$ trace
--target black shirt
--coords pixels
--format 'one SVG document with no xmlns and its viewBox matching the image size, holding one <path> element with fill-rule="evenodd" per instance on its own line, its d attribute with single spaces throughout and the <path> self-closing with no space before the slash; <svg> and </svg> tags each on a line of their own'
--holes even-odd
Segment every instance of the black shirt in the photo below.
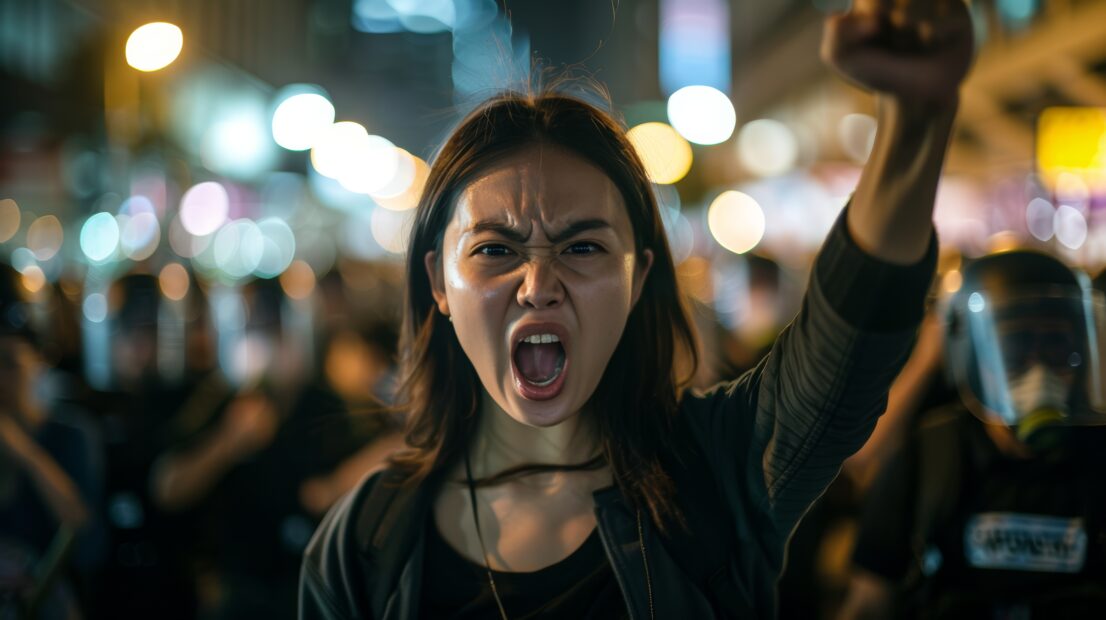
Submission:
<svg viewBox="0 0 1106 620">
<path fill-rule="evenodd" d="M 593 620 L 627 617 L 626 606 L 596 529 L 577 550 L 561 561 L 533 572 L 492 572 L 508 618 L 572 618 L 580 620 Z M 430 517 L 427 527 L 425 568 L 420 618 L 483 619 L 501 617 L 489 584 L 485 567 L 472 562 L 461 555 L 446 542 Z"/>
</svg>

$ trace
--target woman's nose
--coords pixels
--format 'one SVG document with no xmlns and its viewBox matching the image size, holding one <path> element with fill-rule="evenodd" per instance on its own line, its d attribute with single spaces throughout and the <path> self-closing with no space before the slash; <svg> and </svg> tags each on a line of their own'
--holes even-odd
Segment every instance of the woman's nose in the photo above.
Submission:
<svg viewBox="0 0 1106 620">
<path fill-rule="evenodd" d="M 536 309 L 541 309 L 559 306 L 563 302 L 565 292 L 562 284 L 556 273 L 553 264 L 554 260 L 536 257 L 525 263 L 523 278 L 517 294 L 517 300 L 520 305 Z"/>
</svg>

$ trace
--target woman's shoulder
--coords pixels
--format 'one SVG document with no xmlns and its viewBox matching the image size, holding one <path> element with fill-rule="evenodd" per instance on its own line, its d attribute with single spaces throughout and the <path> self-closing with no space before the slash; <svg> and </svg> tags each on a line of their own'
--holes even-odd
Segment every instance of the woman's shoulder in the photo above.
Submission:
<svg viewBox="0 0 1106 620">
<path fill-rule="evenodd" d="M 351 545 L 363 551 L 373 545 L 382 526 L 386 526 L 395 519 L 396 501 L 407 499 L 420 492 L 419 486 L 412 485 L 409 472 L 393 467 L 387 467 L 368 474 L 332 507 L 316 531 L 310 547 L 320 544 L 336 544 Z"/>
<path fill-rule="evenodd" d="M 389 467 L 366 476 L 360 483 L 333 506 L 317 529 L 304 554 L 301 582 L 301 607 L 324 609 L 329 612 L 312 617 L 341 618 L 367 615 L 357 611 L 376 607 L 370 603 L 386 593 L 381 584 L 387 584 L 400 571 L 423 519 L 416 513 L 424 506 L 425 487 L 411 483 L 411 477 L 404 471 Z"/>
</svg>

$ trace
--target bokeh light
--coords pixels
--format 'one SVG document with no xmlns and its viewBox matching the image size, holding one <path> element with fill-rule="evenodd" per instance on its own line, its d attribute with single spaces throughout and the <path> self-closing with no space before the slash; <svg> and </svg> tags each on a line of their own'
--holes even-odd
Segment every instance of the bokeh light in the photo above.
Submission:
<svg viewBox="0 0 1106 620">
<path fill-rule="evenodd" d="M 201 145 L 201 154 L 204 165 L 214 172 L 237 178 L 254 178 L 269 169 L 274 162 L 275 151 L 271 137 L 267 100 L 252 93 L 243 93 L 235 97 L 230 97 L 216 108 L 210 124 L 204 132 Z"/>
<path fill-rule="evenodd" d="M 192 187 L 184 195 L 181 201 L 180 216 L 181 222 L 185 230 L 195 236 L 203 236 L 211 234 L 227 221 L 229 210 L 229 196 L 225 187 L 216 182 L 203 182 Z"/>
<path fill-rule="evenodd" d="M 116 218 L 109 213 L 103 212 L 92 215 L 86 220 L 80 232 L 80 247 L 85 256 L 90 260 L 97 263 L 105 261 L 112 257 L 118 247 L 120 239 L 120 231 Z"/>
<path fill-rule="evenodd" d="M 64 233 L 59 219 L 52 215 L 46 215 L 38 218 L 32 222 L 27 232 L 26 245 L 34 254 L 38 261 L 47 261 L 54 257 L 62 247 Z"/>
<path fill-rule="evenodd" d="M 364 142 L 368 137 L 367 130 L 358 123 L 350 121 L 343 121 L 332 124 L 323 131 L 318 140 L 311 149 L 310 156 L 312 165 L 317 172 L 326 177 L 337 180 L 348 175 L 352 160 L 356 157 Z"/>
<path fill-rule="evenodd" d="M 397 212 L 378 208 L 373 211 L 371 218 L 371 232 L 373 237 L 382 248 L 391 254 L 402 254 L 406 251 L 409 237 L 414 221 L 414 211 Z"/>
<path fill-rule="evenodd" d="M 1026 219 L 1027 229 L 1033 237 L 1041 241 L 1047 241 L 1053 237 L 1055 231 L 1054 225 L 1056 210 L 1050 202 L 1041 198 L 1033 198 L 1026 207 Z"/>
<path fill-rule="evenodd" d="M 1086 240 L 1088 232 L 1087 222 L 1083 214 L 1077 209 L 1068 205 L 1060 205 L 1056 210 L 1054 222 L 1055 234 L 1059 242 L 1070 249 L 1079 249 Z"/>
<path fill-rule="evenodd" d="M 170 23 L 162 22 L 154 22 L 142 26 L 136 29 L 127 40 L 125 52 L 127 63 L 134 68 L 140 71 L 149 72 L 161 69 L 172 63 L 179 55 L 183 48 L 183 34 L 180 28 Z"/>
<path fill-rule="evenodd" d="M 421 196 L 430 172 L 428 164 L 420 158 L 411 154 L 404 150 L 398 149 L 401 162 L 407 162 L 401 165 L 400 172 L 389 186 L 372 195 L 376 203 L 385 208 L 395 211 L 401 211 L 415 208 Z M 395 191 L 399 186 L 403 186 L 403 190 Z M 411 177 L 407 179 L 408 169 Z"/>
<path fill-rule="evenodd" d="M 105 295 L 101 293 L 92 293 L 85 298 L 82 304 L 82 310 L 83 314 L 87 320 L 93 323 L 101 323 L 107 318 L 108 310 L 108 303 Z"/>
<path fill-rule="evenodd" d="M 42 289 L 46 282 L 46 277 L 41 267 L 37 265 L 32 265 L 22 271 L 21 279 L 23 287 L 30 293 L 37 293 Z"/>
<path fill-rule="evenodd" d="M 676 91 L 669 97 L 667 108 L 669 122 L 676 131 L 690 142 L 705 145 L 712 145 L 726 141 L 732 135 L 736 125 L 736 112 L 730 99 L 723 92 L 708 86 L 687 86 Z"/>
<path fill-rule="evenodd" d="M 253 273 L 262 278 L 273 278 L 285 271 L 291 263 L 295 254 L 295 238 L 293 232 L 286 222 L 279 218 L 267 218 L 258 222 L 258 228 L 263 237 L 263 245 L 260 259 Z"/>
<path fill-rule="evenodd" d="M 658 122 L 647 122 L 632 128 L 627 132 L 627 137 L 640 158 L 651 181 L 660 184 L 672 184 L 683 178 L 691 168 L 693 157 L 690 144 L 669 125 Z"/>
<path fill-rule="evenodd" d="M 296 85 L 285 88 L 278 97 L 279 103 L 274 111 L 272 119 L 272 133 L 274 141 L 286 150 L 300 151 L 310 149 L 328 127 L 333 124 L 335 117 L 335 108 L 321 88 L 305 85 Z"/>
<path fill-rule="evenodd" d="M 727 191 L 716 197 L 708 209 L 708 226 L 712 235 L 720 245 L 734 253 L 742 254 L 754 248 L 763 238 L 765 230 L 765 217 L 761 206 L 749 195 L 736 191 Z"/>
<path fill-rule="evenodd" d="M 190 284 L 190 279 L 187 271 L 184 266 L 178 263 L 168 263 L 160 272 L 158 276 L 159 288 L 166 298 L 175 301 L 179 301 L 184 299 L 188 292 Z"/>
<path fill-rule="evenodd" d="M 393 143 L 382 137 L 374 135 L 368 135 L 358 139 L 356 145 L 337 180 L 343 187 L 352 192 L 371 195 L 388 187 L 396 177 L 400 166 L 400 153 Z"/>
<path fill-rule="evenodd" d="M 315 287 L 316 279 L 314 272 L 309 264 L 302 260 L 294 260 L 280 276 L 279 281 L 284 292 L 289 298 L 297 300 L 307 299 Z"/>
<path fill-rule="evenodd" d="M 160 241 L 160 226 L 154 213 L 142 212 L 130 217 L 120 215 L 120 237 L 119 244 L 125 256 L 133 261 L 140 261 L 150 257 L 155 252 Z"/>
<path fill-rule="evenodd" d="M 21 221 L 21 213 L 18 205 L 14 199 L 4 199 L 0 201 L 0 244 L 9 240 L 18 232 Z"/>
<path fill-rule="evenodd" d="M 877 128 L 877 120 L 868 114 L 852 113 L 842 117 L 837 126 L 838 139 L 843 153 L 856 163 L 861 164 L 866 162 L 874 145 Z"/>
<path fill-rule="evenodd" d="M 946 272 L 941 279 L 941 286 L 945 293 L 950 295 L 956 293 L 962 287 L 963 279 L 962 273 L 958 269 L 953 269 Z"/>
<path fill-rule="evenodd" d="M 744 168 L 752 174 L 763 177 L 780 175 L 791 170 L 797 161 L 799 150 L 798 143 L 794 133 L 783 123 L 769 119 L 759 119 L 746 124 L 740 130 L 737 142 L 739 160 Z"/>
<path fill-rule="evenodd" d="M 240 219 L 229 223 L 216 234 L 213 245 L 215 265 L 228 276 L 235 279 L 243 278 L 256 270 L 261 262 L 265 240 L 257 224 L 248 219 Z"/>
<path fill-rule="evenodd" d="M 1052 107 L 1044 110 L 1038 118 L 1036 137 L 1036 155 L 1038 170 L 1047 187 L 1056 189 L 1062 175 L 1066 173 L 1079 176 L 1091 190 L 1097 192 L 1106 190 L 1106 108 L 1082 107 Z"/>
</svg>

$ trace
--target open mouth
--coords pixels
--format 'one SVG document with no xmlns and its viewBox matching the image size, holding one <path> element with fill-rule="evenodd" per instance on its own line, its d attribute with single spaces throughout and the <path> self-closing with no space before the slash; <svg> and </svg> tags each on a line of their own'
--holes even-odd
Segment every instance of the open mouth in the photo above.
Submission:
<svg viewBox="0 0 1106 620">
<path fill-rule="evenodd" d="M 523 330 L 526 334 L 520 335 L 512 354 L 512 368 L 515 378 L 516 387 L 524 398 L 535 400 L 547 400 L 559 394 L 564 384 L 567 355 L 562 336 L 550 330 L 541 330 L 536 325 Z"/>
</svg>

